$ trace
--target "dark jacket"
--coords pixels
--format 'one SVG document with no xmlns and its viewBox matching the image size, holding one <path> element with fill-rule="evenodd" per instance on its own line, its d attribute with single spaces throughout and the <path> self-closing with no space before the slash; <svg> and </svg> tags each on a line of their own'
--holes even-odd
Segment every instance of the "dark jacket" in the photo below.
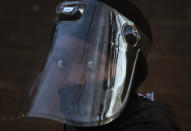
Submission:
<svg viewBox="0 0 191 131">
<path fill-rule="evenodd" d="M 104 126 L 99 127 L 85 128 L 66 126 L 65 127 L 64 131 L 178 131 L 179 129 L 177 125 L 175 116 L 171 109 L 168 105 L 158 102 L 154 102 L 139 96 L 134 93 L 130 98 L 126 108 L 122 113 L 116 120 L 109 124 Z"/>
</svg>

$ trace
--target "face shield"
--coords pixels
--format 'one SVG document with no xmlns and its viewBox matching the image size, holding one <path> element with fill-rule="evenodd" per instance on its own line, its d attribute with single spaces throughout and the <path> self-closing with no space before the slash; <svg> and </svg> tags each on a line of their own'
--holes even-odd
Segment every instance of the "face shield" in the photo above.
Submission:
<svg viewBox="0 0 191 131">
<path fill-rule="evenodd" d="M 103 125 L 112 121 L 119 115 L 126 105 L 130 93 L 137 60 L 140 53 L 147 55 L 150 46 L 149 41 L 136 27 L 133 23 L 115 10 L 101 2 L 94 0 L 83 0 L 79 1 L 67 1 L 58 5 L 56 12 L 57 12 L 56 24 L 54 32 L 52 44 L 48 54 L 45 60 L 45 64 L 41 66 L 42 68 L 36 77 L 31 89 L 27 100 L 22 111 L 19 116 L 19 118 L 28 117 L 37 117 L 50 119 L 76 126 L 82 126 L 86 127 Z"/>
</svg>

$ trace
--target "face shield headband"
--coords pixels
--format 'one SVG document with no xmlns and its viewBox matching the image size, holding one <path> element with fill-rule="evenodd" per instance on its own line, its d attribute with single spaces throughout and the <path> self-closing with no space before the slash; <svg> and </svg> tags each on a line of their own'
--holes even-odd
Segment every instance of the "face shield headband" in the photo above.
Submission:
<svg viewBox="0 0 191 131">
<path fill-rule="evenodd" d="M 112 122 L 117 117 L 118 117 L 126 105 L 128 100 L 132 85 L 136 64 L 140 53 L 146 56 L 150 47 L 150 42 L 144 34 L 128 19 L 114 9 L 101 2 L 94 0 L 82 0 L 80 1 L 67 1 L 59 4 L 56 11 L 57 15 L 52 44 L 48 54 L 45 60 L 45 64 L 40 66 L 43 67 L 36 77 L 26 102 L 22 111 L 19 116 L 19 118 L 28 117 L 37 117 L 50 119 L 75 126 L 79 126 L 86 127 L 103 125 Z"/>
</svg>

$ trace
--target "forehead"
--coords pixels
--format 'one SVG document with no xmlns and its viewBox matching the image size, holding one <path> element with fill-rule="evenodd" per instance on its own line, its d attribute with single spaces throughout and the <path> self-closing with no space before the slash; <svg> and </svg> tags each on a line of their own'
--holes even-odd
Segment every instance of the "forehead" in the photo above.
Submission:
<svg viewBox="0 0 191 131">
<path fill-rule="evenodd" d="M 106 53 L 102 51 L 99 45 L 99 43 L 92 42 L 90 41 L 88 42 L 79 38 L 71 36 L 70 36 L 64 35 L 66 36 L 62 36 L 56 39 L 53 49 L 53 55 L 57 57 L 67 56 L 68 57 L 75 57 L 73 56 L 80 57 L 105 57 Z"/>
<path fill-rule="evenodd" d="M 83 40 L 79 38 L 71 36 L 66 35 L 62 35 L 64 36 L 57 37 L 55 43 L 54 48 L 55 46 L 55 50 L 56 49 L 60 48 L 63 49 L 67 47 L 78 46 L 79 48 L 79 46 L 83 47 L 86 46 L 87 42 L 86 42 Z"/>
</svg>

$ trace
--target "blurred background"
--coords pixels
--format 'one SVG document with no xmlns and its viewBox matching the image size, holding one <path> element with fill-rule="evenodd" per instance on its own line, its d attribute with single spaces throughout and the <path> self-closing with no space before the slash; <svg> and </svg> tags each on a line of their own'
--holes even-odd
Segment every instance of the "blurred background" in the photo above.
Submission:
<svg viewBox="0 0 191 131">
<path fill-rule="evenodd" d="M 16 115 L 19 111 L 27 92 L 27 86 L 34 68 L 40 60 L 40 54 L 45 46 L 50 43 L 51 32 L 55 17 L 55 7 L 62 1 L 44 0 L 1 0 L 0 5 L 0 131 L 7 131 L 62 131 L 62 125 L 53 121 L 37 119 L 28 119 L 24 121 L 14 121 Z M 154 39 L 154 44 L 151 52 L 148 58 L 149 68 L 149 73 L 147 79 L 141 87 L 139 91 L 143 93 L 150 92 L 154 92 L 156 99 L 171 105 L 171 106 L 177 117 L 179 123 L 183 131 L 191 131 L 191 68 L 191 6 L 191 0 L 132 0 L 141 10 L 149 22 L 152 28 Z"/>
</svg>

